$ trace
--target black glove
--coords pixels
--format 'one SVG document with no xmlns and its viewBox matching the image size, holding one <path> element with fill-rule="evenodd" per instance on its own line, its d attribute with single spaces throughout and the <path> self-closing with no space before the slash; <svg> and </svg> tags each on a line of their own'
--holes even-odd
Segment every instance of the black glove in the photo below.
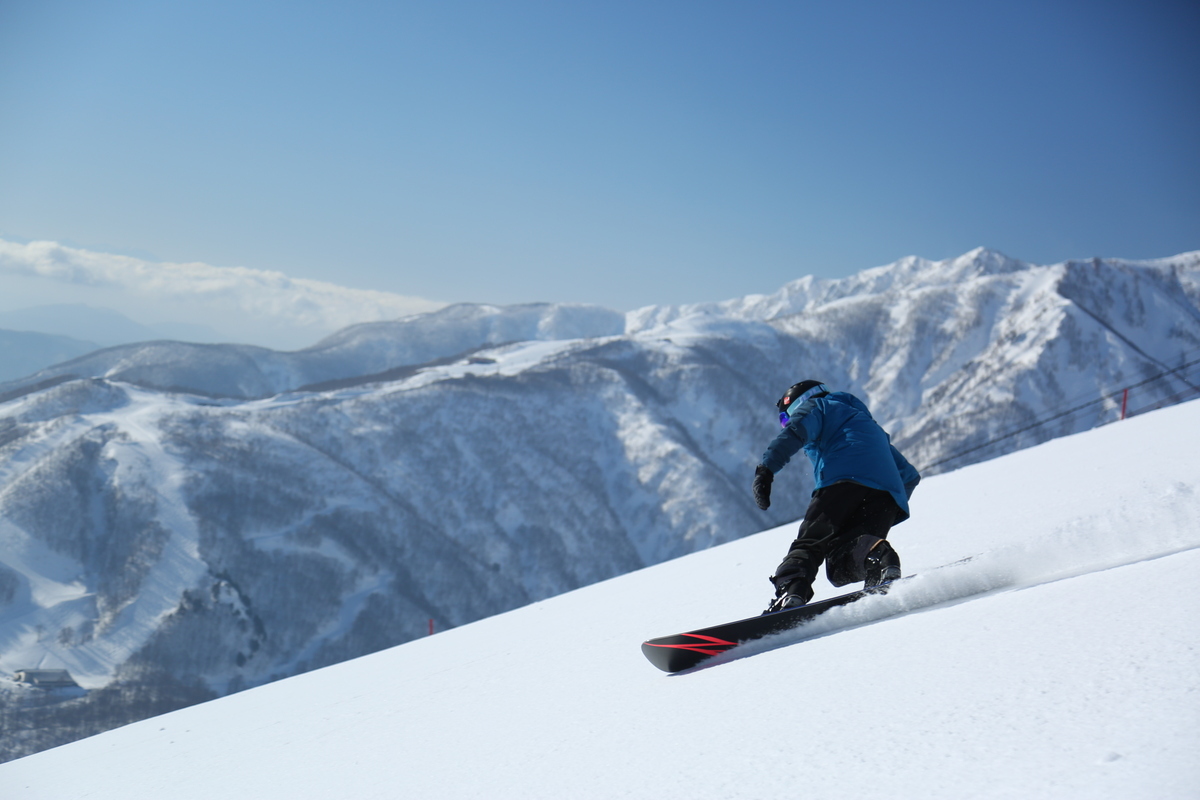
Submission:
<svg viewBox="0 0 1200 800">
<path fill-rule="evenodd" d="M 752 486 L 753 495 L 756 503 L 760 509 L 767 510 L 770 505 L 770 500 L 771 488 L 773 480 L 773 473 L 767 468 L 760 464 L 755 471 L 755 475 Z"/>
</svg>

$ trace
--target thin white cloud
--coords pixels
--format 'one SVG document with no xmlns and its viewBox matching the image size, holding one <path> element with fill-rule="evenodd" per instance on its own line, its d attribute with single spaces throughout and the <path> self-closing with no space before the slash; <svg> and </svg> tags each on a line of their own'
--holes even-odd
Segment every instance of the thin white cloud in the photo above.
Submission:
<svg viewBox="0 0 1200 800">
<path fill-rule="evenodd" d="M 225 312 L 240 312 L 277 326 L 331 331 L 356 323 L 390 319 L 440 309 L 444 304 L 420 298 L 372 290 L 353 289 L 326 282 L 293 278 L 279 272 L 239 267 L 219 267 L 201 263 L 156 263 L 130 257 L 77 249 L 46 241 L 19 244 L 0 239 L 0 272 L 47 279 L 72 286 L 113 288 L 152 298 L 198 305 Z"/>
</svg>

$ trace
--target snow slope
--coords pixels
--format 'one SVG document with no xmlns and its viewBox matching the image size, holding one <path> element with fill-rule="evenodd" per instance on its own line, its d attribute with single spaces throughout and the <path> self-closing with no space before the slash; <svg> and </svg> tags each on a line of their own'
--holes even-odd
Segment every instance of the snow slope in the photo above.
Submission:
<svg viewBox="0 0 1200 800">
<path fill-rule="evenodd" d="M 642 639 L 756 612 L 767 600 L 767 576 L 794 533 L 792 524 L 649 568 L 408 644 L 149 720 L 0 766 L 0 796 L 17 798 L 385 798 L 736 797 L 1071 798 L 1195 798 L 1200 777 L 1200 596 L 1192 591 L 1200 566 L 1200 403 L 1190 402 L 928 479 L 914 498 L 914 517 L 892 533 L 912 578 L 889 593 L 831 613 L 806 627 L 731 652 L 716 666 L 668 677 L 644 662 L 637 646 Z"/>
</svg>

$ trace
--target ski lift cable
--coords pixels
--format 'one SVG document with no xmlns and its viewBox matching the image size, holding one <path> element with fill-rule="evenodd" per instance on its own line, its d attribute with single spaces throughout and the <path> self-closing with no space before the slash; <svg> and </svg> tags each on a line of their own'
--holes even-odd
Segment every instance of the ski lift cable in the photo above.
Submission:
<svg viewBox="0 0 1200 800">
<path fill-rule="evenodd" d="M 1045 418 L 995 437 L 989 440 L 945 457 L 925 466 L 923 470 L 928 470 L 1031 430 L 1110 399 L 1114 399 L 1125 391 L 1135 389 L 1173 374 L 1200 364 L 1200 359 L 1196 359 L 1179 366 L 1162 372 L 1127 387 L 1103 394 L 1099 397 L 1057 413 Z"/>
</svg>

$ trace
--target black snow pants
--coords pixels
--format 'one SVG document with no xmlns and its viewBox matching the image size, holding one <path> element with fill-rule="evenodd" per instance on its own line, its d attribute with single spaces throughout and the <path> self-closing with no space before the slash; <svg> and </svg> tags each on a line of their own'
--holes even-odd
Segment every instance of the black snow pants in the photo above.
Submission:
<svg viewBox="0 0 1200 800">
<path fill-rule="evenodd" d="M 814 493 L 798 533 L 787 554 L 771 578 L 779 594 L 786 590 L 805 596 L 806 601 L 813 596 L 811 586 L 823 561 L 826 565 L 826 573 L 831 585 L 840 586 L 865 579 L 865 559 L 870 550 L 885 539 L 900 510 L 888 492 L 846 481 L 821 488 Z"/>
</svg>

